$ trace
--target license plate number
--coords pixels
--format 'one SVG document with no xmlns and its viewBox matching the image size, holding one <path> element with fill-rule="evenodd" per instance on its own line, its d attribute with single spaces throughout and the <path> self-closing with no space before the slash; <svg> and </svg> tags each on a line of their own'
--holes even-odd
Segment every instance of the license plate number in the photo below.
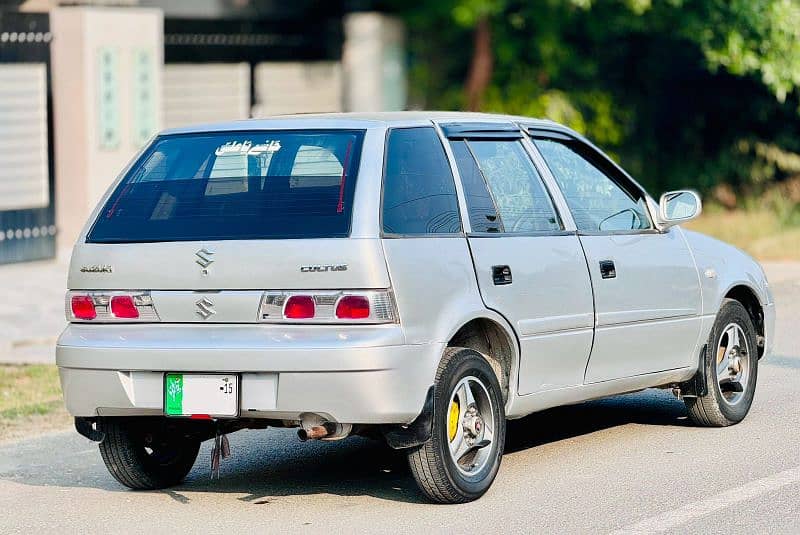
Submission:
<svg viewBox="0 0 800 535">
<path fill-rule="evenodd" d="M 190 374 L 168 373 L 165 377 L 165 414 L 171 416 L 193 416 L 232 417 L 238 415 L 238 376 L 233 374 Z"/>
</svg>

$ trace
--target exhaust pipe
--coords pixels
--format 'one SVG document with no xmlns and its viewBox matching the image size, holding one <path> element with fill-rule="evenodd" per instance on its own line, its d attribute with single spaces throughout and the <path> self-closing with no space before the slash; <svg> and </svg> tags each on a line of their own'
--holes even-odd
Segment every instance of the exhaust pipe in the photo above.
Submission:
<svg viewBox="0 0 800 535">
<path fill-rule="evenodd" d="M 304 413 L 300 415 L 300 427 L 297 432 L 298 437 L 301 441 L 314 440 L 325 440 L 330 441 L 339 440 L 347 437 L 352 430 L 352 424 L 345 424 L 329 421 L 314 413 Z"/>
</svg>

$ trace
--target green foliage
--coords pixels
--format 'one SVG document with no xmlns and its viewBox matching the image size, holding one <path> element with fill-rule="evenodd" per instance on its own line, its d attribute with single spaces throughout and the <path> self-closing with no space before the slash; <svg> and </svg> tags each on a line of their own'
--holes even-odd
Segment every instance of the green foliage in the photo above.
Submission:
<svg viewBox="0 0 800 535">
<path fill-rule="evenodd" d="M 544 90 L 525 80 L 517 80 L 502 89 L 496 86 L 491 87 L 485 100 L 485 109 L 490 112 L 514 114 L 532 117 L 545 117 L 570 127 L 590 137 L 596 142 L 606 146 L 617 146 L 624 138 L 623 124 L 625 117 L 625 110 L 615 106 L 612 97 L 609 93 L 597 90 L 570 93 L 557 89 Z"/>
<path fill-rule="evenodd" d="M 505 7 L 505 2 L 502 0 L 463 0 L 455 3 L 452 9 L 452 16 L 455 22 L 464 27 L 473 27 L 481 17 L 490 17 L 495 16 L 501 13 Z"/>
<path fill-rule="evenodd" d="M 697 17 L 688 27 L 687 37 L 696 39 L 702 47 L 711 67 L 721 67 L 736 75 L 759 74 L 764 84 L 772 90 L 780 102 L 784 102 L 789 93 L 800 84 L 800 4 L 794 0 L 715 0 L 697 3 L 704 8 L 697 11 L 703 18 Z"/>
<path fill-rule="evenodd" d="M 760 193 L 799 173 L 800 151 L 798 92 L 800 81 L 800 2 L 793 0 L 539 0 L 448 0 L 411 3 L 390 0 L 389 4 L 408 21 L 412 108 L 463 109 L 463 86 L 471 60 L 473 27 L 484 16 L 491 21 L 494 62 L 492 81 L 483 100 L 484 110 L 549 118 L 567 124 L 605 148 L 654 194 L 670 188 L 689 186 L 710 192 L 719 183 L 728 183 L 739 192 Z"/>
</svg>

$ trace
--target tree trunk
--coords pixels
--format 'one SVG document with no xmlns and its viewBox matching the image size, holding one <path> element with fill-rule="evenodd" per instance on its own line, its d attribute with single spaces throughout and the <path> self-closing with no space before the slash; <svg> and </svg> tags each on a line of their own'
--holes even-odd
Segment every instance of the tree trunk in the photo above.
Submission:
<svg viewBox="0 0 800 535">
<path fill-rule="evenodd" d="M 491 80 L 493 69 L 493 59 L 491 47 L 491 30 L 488 17 L 484 16 L 477 23 L 474 33 L 474 48 L 469 72 L 465 87 L 465 98 L 468 111 L 480 111 L 483 96 Z"/>
</svg>

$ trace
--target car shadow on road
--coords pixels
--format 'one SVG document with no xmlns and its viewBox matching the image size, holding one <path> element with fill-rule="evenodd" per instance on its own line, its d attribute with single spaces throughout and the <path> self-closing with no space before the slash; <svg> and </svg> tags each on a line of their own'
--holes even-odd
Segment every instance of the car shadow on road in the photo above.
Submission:
<svg viewBox="0 0 800 535">
<path fill-rule="evenodd" d="M 222 462 L 219 480 L 210 478 L 210 443 L 206 442 L 193 469 L 184 483 L 174 488 L 158 492 L 181 504 L 190 504 L 195 493 L 231 494 L 244 503 L 266 505 L 290 496 L 306 495 L 367 496 L 390 501 L 417 503 L 424 502 L 409 471 L 405 452 L 392 450 L 381 441 L 355 437 L 336 442 L 300 442 L 293 430 L 283 429 L 241 431 L 230 436 L 233 456 Z M 509 423 L 506 445 L 506 453 L 518 452 L 566 439 L 575 438 L 608 428 L 632 424 L 664 426 L 688 426 L 684 405 L 662 391 L 646 391 L 638 393 L 547 410 Z M 95 488 L 110 491 L 128 492 L 108 475 L 95 448 L 85 449 L 70 456 L 59 456 L 45 444 L 38 444 L 37 449 L 41 450 L 31 465 L 21 465 L 16 469 L 0 471 L 0 478 L 28 485 Z M 88 446 L 82 438 L 68 436 L 69 448 Z"/>
<path fill-rule="evenodd" d="M 691 426 L 684 403 L 673 397 L 671 393 L 663 390 L 648 390 L 635 393 L 559 407 L 535 413 L 521 419 L 508 421 L 505 453 L 512 453 L 563 440 L 590 434 L 598 431 L 629 424 L 636 424 L 658 426 Z"/>
<path fill-rule="evenodd" d="M 408 471 L 405 454 L 391 449 L 381 441 L 358 437 L 353 437 L 335 442 L 300 442 L 293 430 L 274 429 L 266 431 L 244 431 L 231 436 L 233 457 L 222 461 L 220 479 L 211 479 L 209 450 L 205 446 L 190 476 L 182 485 L 169 491 L 170 496 L 180 502 L 195 492 L 232 493 L 241 501 L 254 504 L 265 505 L 286 496 L 327 494 L 341 496 L 357 496 L 368 495 L 376 498 L 404 502 L 417 502 L 421 500 Z"/>
</svg>

